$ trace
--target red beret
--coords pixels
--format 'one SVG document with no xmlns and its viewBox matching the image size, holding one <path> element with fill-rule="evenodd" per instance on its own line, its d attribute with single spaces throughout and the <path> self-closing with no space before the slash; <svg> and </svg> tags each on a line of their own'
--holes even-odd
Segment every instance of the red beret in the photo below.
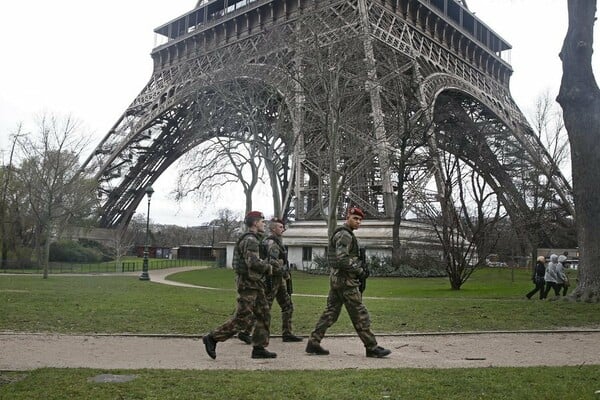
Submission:
<svg viewBox="0 0 600 400">
<path fill-rule="evenodd" d="M 365 214 L 362 209 L 361 209 L 357 207 L 351 207 L 348 212 L 348 216 L 353 215 L 357 215 L 364 219 L 365 218 Z"/>
<path fill-rule="evenodd" d="M 264 219 L 264 216 L 262 212 L 258 211 L 251 211 L 247 213 L 245 218 L 247 219 L 250 218 L 257 218 Z"/>
</svg>

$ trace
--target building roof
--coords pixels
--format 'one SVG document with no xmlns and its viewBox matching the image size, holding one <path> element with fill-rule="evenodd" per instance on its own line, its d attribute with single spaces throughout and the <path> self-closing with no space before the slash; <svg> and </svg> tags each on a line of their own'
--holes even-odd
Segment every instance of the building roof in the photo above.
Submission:
<svg viewBox="0 0 600 400">
<path fill-rule="evenodd" d="M 295 221 L 288 224 L 287 229 L 283 235 L 285 245 L 290 246 L 327 246 L 328 240 L 326 222 L 319 220 L 317 221 Z M 354 232 L 361 245 L 371 248 L 391 248 L 392 244 L 392 234 L 393 220 L 364 220 L 359 228 Z M 399 234 L 401 242 L 417 243 L 423 245 L 430 245 L 438 241 L 432 226 L 424 223 L 409 221 L 402 221 Z M 338 221 L 340 227 L 344 221 Z"/>
</svg>

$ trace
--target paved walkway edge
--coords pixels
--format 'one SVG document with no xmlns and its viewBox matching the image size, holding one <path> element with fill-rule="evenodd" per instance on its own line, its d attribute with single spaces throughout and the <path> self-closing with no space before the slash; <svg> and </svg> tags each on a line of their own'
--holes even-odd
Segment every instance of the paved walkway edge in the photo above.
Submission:
<svg viewBox="0 0 600 400">
<path fill-rule="evenodd" d="M 278 338 L 271 339 L 269 350 L 277 352 L 278 358 L 270 360 L 254 360 L 250 358 L 251 347 L 234 338 L 217 345 L 217 360 L 210 359 L 206 354 L 201 339 L 189 337 L 160 337 L 124 335 L 75 335 L 12 333 L 3 333 L 0 337 L 0 370 L 27 370 L 46 367 L 58 368 L 139 369 L 198 369 L 289 370 L 403 368 L 444 368 L 582 365 L 587 364 L 600 365 L 600 332 L 548 332 L 544 333 L 494 333 L 427 335 L 378 336 L 379 344 L 394 351 L 390 357 L 383 359 L 366 358 L 361 341 L 355 336 L 344 336 L 326 337 L 321 344 L 332 352 L 329 356 L 310 356 L 303 351 L 307 342 L 285 343 Z"/>
</svg>

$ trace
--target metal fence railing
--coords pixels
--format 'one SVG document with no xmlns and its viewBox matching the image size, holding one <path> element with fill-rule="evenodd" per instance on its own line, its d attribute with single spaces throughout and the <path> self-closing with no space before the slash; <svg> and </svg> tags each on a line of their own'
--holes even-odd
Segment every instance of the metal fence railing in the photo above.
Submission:
<svg viewBox="0 0 600 400">
<path fill-rule="evenodd" d="M 91 263 L 77 263 L 55 262 L 50 263 L 48 269 L 49 274 L 60 274 L 75 273 L 82 274 L 107 273 L 141 272 L 143 267 L 143 261 L 139 259 L 132 260 L 128 259 L 119 263 L 115 262 Z M 39 264 L 30 261 L 26 262 L 18 260 L 5 260 L 0 266 L 0 274 L 5 273 L 32 274 L 40 274 L 44 271 Z M 179 259 L 148 259 L 148 270 L 154 270 L 187 266 L 210 265 L 214 263 L 210 261 Z"/>
</svg>

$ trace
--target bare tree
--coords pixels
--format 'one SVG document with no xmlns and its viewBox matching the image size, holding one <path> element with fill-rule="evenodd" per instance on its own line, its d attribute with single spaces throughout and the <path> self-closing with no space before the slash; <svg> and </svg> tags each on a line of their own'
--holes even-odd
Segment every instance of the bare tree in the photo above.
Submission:
<svg viewBox="0 0 600 400">
<path fill-rule="evenodd" d="M 275 127 L 272 131 L 263 138 L 263 146 L 260 147 L 264 162 L 265 169 L 269 178 L 272 196 L 274 216 L 285 217 L 290 213 L 291 193 L 293 182 L 291 165 L 292 139 L 288 136 L 291 131 L 289 127 L 289 122 L 284 112 L 278 111 L 276 119 L 274 123 Z"/>
<path fill-rule="evenodd" d="M 223 104 L 227 115 L 224 119 L 232 121 L 224 126 L 227 131 L 239 132 L 238 139 L 254 146 L 261 161 L 257 161 L 260 180 L 263 180 L 263 171 L 268 176 L 267 182 L 271 188 L 274 214 L 280 216 L 286 215 L 289 204 L 284 204 L 286 194 L 290 187 L 290 154 L 293 141 L 288 114 L 281 94 L 271 87 L 263 83 L 239 79 L 212 88 Z"/>
<path fill-rule="evenodd" d="M 549 93 L 545 92 L 536 98 L 534 112 L 530 119 L 532 123 L 534 131 L 557 166 L 561 170 L 565 169 L 569 160 L 569 144 L 567 135 L 565 131 L 564 121 L 561 112 L 557 109 L 556 104 L 551 98 Z M 554 174 L 557 171 L 549 171 Z"/>
<path fill-rule="evenodd" d="M 335 228 L 339 217 L 350 204 L 366 207 L 373 216 L 394 216 L 393 237 L 393 253 L 397 261 L 400 254 L 400 224 L 404 214 L 405 180 L 417 180 L 423 173 L 423 158 L 415 153 L 424 146 L 429 124 L 425 116 L 426 107 L 417 96 L 415 89 L 418 78 L 416 65 L 384 45 L 380 45 L 370 34 L 366 4 L 360 0 L 358 6 L 361 23 L 354 29 L 340 28 L 348 31 L 345 38 L 332 40 L 335 35 L 322 35 L 324 25 L 329 33 L 338 27 L 331 21 L 314 20 L 308 15 L 300 20 L 296 32 L 294 65 L 290 69 L 297 87 L 302 111 L 302 152 L 312 156 L 305 164 L 304 171 L 307 175 L 312 196 L 307 196 L 312 209 L 320 209 L 321 217 L 327 221 L 329 235 Z"/>
<path fill-rule="evenodd" d="M 16 142 L 22 159 L 18 170 L 18 179 L 23 183 L 27 198 L 22 200 L 27 201 L 36 224 L 36 235 L 38 248 L 44 250 L 39 252 L 39 260 L 43 266 L 43 277 L 47 279 L 50 244 L 52 237 L 59 237 L 61 230 L 70 218 L 84 216 L 90 213 L 95 201 L 93 197 L 94 182 L 87 180 L 79 174 L 79 156 L 86 142 L 78 131 L 78 124 L 69 117 L 63 119 L 53 116 L 43 116 L 39 121 L 36 134 L 22 137 Z"/>
<path fill-rule="evenodd" d="M 262 159 L 259 155 L 258 147 L 255 143 L 226 137 L 215 137 L 185 156 L 184 163 L 187 165 L 179 175 L 177 182 L 176 199 L 180 200 L 191 193 L 195 193 L 197 197 L 203 201 L 210 201 L 215 193 L 219 193 L 220 189 L 224 186 L 232 184 L 240 184 L 244 191 L 246 213 L 252 209 L 252 195 L 261 178 L 261 171 Z"/>
<path fill-rule="evenodd" d="M 443 258 L 442 262 L 452 289 L 457 291 L 466 282 L 477 267 L 483 265 L 486 257 L 494 246 L 498 238 L 494 232 L 495 225 L 504 218 L 505 214 L 496 195 L 477 172 L 468 166 L 455 155 L 443 152 L 440 156 L 445 178 L 439 198 L 439 207 L 429 201 L 423 201 L 420 212 L 432 225 L 441 247 Z"/>
<path fill-rule="evenodd" d="M 123 258 L 132 252 L 132 249 L 135 247 L 136 243 L 144 243 L 145 238 L 144 237 L 146 220 L 146 216 L 142 214 L 135 214 L 129 223 L 125 228 L 116 230 L 115 231 L 111 239 L 112 239 L 109 245 L 115 261 L 115 267 L 117 272 L 123 270 Z"/>
<path fill-rule="evenodd" d="M 295 81 L 302 100 L 303 121 L 302 132 L 303 150 L 312 155 L 311 159 L 317 161 L 307 169 L 315 183 L 316 188 L 313 196 L 322 218 L 327 222 L 329 236 L 336 227 L 338 218 L 350 200 L 346 196 L 346 191 L 353 178 L 361 171 L 360 165 L 371 161 L 374 141 L 371 135 L 373 130 L 373 124 L 369 118 L 370 112 L 369 96 L 364 85 L 367 80 L 364 62 L 364 50 L 358 36 L 334 42 L 331 38 L 321 32 L 322 26 L 308 18 L 299 22 L 295 43 L 296 63 L 290 68 L 291 78 Z"/>
<path fill-rule="evenodd" d="M 35 219 L 31 211 L 31 207 L 27 201 L 27 192 L 23 182 L 18 179 L 18 165 L 13 164 L 10 171 L 5 169 L 4 172 L 9 174 L 8 181 L 6 187 L 4 207 L 4 215 L 2 221 L 4 230 L 3 245 L 6 252 L 3 256 L 5 256 L 8 263 L 8 258 L 13 258 L 16 265 L 26 265 L 31 261 L 33 254 L 31 250 L 35 242 Z"/>
<path fill-rule="evenodd" d="M 388 142 L 393 149 L 390 153 L 390 165 L 396 181 L 396 191 L 393 217 L 394 221 L 392 231 L 392 265 L 400 266 L 403 253 L 400 238 L 400 226 L 405 214 L 406 207 L 410 206 L 411 200 L 407 198 L 407 192 L 423 190 L 422 186 L 430 175 L 430 157 L 427 151 L 427 136 L 432 124 L 427 116 L 426 107 L 419 97 L 419 92 L 413 89 L 418 85 L 418 73 L 416 63 L 407 66 L 398 59 L 398 54 L 382 48 L 379 57 L 381 65 L 389 70 L 386 76 L 386 83 L 383 87 L 382 95 L 385 114 L 385 124 L 388 134 Z"/>
<path fill-rule="evenodd" d="M 474 244 L 474 250 L 477 256 L 476 261 L 471 264 L 481 265 L 486 259 L 495 247 L 499 239 L 500 233 L 497 229 L 498 224 L 508 216 L 502 207 L 496 193 L 492 190 L 484 179 L 471 168 L 466 174 L 465 179 L 457 180 L 458 191 L 457 195 L 461 218 L 463 218 L 466 234 L 470 242 Z"/>
<path fill-rule="evenodd" d="M 568 0 L 568 30 L 560 54 L 563 67 L 563 72 L 560 90 L 557 99 L 563 110 L 564 119 L 570 142 L 574 197 L 580 254 L 579 280 L 576 288 L 570 295 L 578 300 L 600 302 L 600 227 L 600 152 L 598 148 L 600 137 L 600 92 L 592 69 L 593 37 L 593 30 L 596 19 L 596 0 Z"/>
<path fill-rule="evenodd" d="M 213 227 L 214 236 L 212 241 L 213 245 L 221 241 L 233 241 L 242 230 L 242 217 L 228 208 L 218 210 L 218 217 L 210 222 L 209 225 Z"/>
<path fill-rule="evenodd" d="M 566 217 L 560 213 L 561 209 L 556 203 L 556 194 L 552 186 L 552 182 L 541 172 L 533 170 L 527 165 L 522 165 L 521 170 L 521 181 L 520 188 L 526 200 L 530 210 L 526 223 L 528 224 L 529 236 L 532 242 L 532 261 L 537 257 L 537 247 L 570 247 L 575 246 L 571 239 L 574 235 L 574 222 L 570 216 Z M 544 93 L 536 99 L 534 111 L 530 119 L 534 132 L 554 162 L 550 167 L 550 176 L 559 172 L 553 168 L 555 167 L 562 171 L 568 167 L 569 157 L 569 147 L 568 138 L 564 128 L 564 121 L 557 104 L 550 97 L 548 93 Z"/>
<path fill-rule="evenodd" d="M 272 189 L 273 204 L 276 216 L 283 214 L 282 195 L 289 187 L 289 152 L 287 148 L 291 139 L 287 135 L 285 111 L 280 97 L 275 90 L 263 84 L 240 79 L 222 83 L 216 83 L 202 95 L 206 97 L 202 102 L 201 113 L 204 120 L 203 126 L 218 126 L 218 129 L 212 132 L 212 138 L 189 153 L 180 164 L 184 166 L 182 175 L 178 181 L 177 198 L 181 199 L 188 194 L 195 193 L 207 201 L 223 184 L 236 183 L 241 184 L 246 198 L 246 211 L 252 210 L 252 195 L 258 183 L 266 181 L 265 174 Z"/>
<path fill-rule="evenodd" d="M 22 124 L 19 124 L 17 131 L 13 136 L 11 148 L 7 165 L 4 164 L 4 159 L 2 167 L 0 171 L 1 192 L 0 199 L 0 239 L 2 240 L 1 251 L 1 256 L 0 267 L 6 267 L 10 242 L 14 242 L 14 237 L 10 234 L 11 228 L 14 224 L 16 215 L 10 212 L 16 210 L 9 203 L 13 172 L 13 160 L 17 141 L 22 134 Z"/>
</svg>

